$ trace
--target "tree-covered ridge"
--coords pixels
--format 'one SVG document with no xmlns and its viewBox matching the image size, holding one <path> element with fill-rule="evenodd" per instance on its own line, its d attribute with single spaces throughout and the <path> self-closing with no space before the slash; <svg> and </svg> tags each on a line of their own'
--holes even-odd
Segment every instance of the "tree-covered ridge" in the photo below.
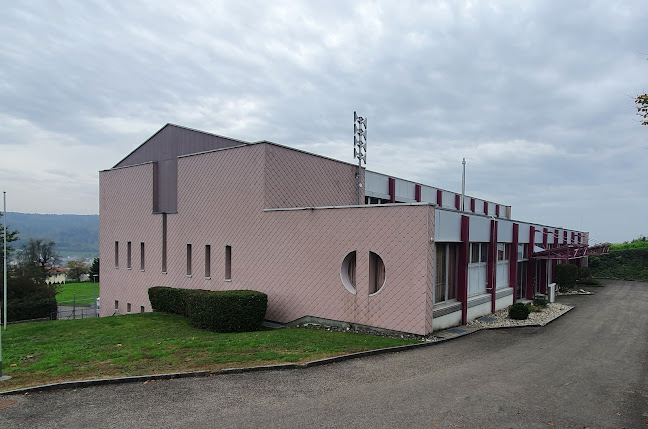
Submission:
<svg viewBox="0 0 648 429">
<path fill-rule="evenodd" d="M 99 244 L 99 215 L 51 214 L 33 214 L 13 212 L 7 212 L 7 227 L 9 231 L 15 230 L 19 231 L 18 241 L 12 245 L 18 249 L 28 242 L 30 238 L 56 242 L 56 251 L 84 252 L 94 252 L 98 254 Z"/>
</svg>

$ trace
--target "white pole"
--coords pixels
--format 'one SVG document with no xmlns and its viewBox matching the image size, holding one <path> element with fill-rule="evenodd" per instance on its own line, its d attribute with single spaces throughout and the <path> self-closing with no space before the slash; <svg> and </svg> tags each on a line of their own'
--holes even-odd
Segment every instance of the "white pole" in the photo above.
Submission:
<svg viewBox="0 0 648 429">
<path fill-rule="evenodd" d="M 4 328 L 5 332 L 7 328 L 7 252 L 6 248 L 7 238 L 7 228 L 6 224 L 7 220 L 6 215 L 6 193 L 7 192 L 3 191 L 3 212 L 4 228 L 4 232 L 3 236 L 4 238 L 3 251 L 4 257 L 3 259 L 4 263 L 3 278 L 4 276 L 3 291 L 3 304 L 4 310 L 3 314 Z M 0 356 L 0 364 L 1 362 L 1 354 Z"/>
<path fill-rule="evenodd" d="M 3 270 L 4 284 L 4 293 L 3 297 L 5 304 L 4 308 L 5 310 L 4 315 L 5 331 L 6 329 L 6 301 L 7 279 L 7 262 L 6 243 L 7 239 L 6 218 L 6 193 L 7 192 L 3 191 L 3 216 L 4 226 L 3 237 L 4 239 L 3 250 L 4 272 Z M 2 378 L 2 352 L 1 329 L 0 332 L 0 381 Z"/>
<path fill-rule="evenodd" d="M 463 167 L 462 180 L 462 196 L 460 204 L 460 209 L 462 212 L 465 211 L 464 202 L 465 204 L 465 177 L 466 161 L 464 157 L 463 159 L 462 163 Z"/>
</svg>

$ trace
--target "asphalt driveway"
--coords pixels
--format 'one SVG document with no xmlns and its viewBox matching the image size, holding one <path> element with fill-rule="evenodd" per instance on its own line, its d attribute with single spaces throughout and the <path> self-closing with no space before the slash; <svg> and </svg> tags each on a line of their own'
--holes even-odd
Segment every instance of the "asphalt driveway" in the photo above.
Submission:
<svg viewBox="0 0 648 429">
<path fill-rule="evenodd" d="M 498 428 L 648 428 L 648 283 L 607 282 L 608 287 L 591 289 L 596 295 L 561 298 L 560 302 L 577 305 L 575 309 L 544 328 L 518 328 L 484 331 L 430 347 L 394 354 L 359 359 L 310 369 L 225 375 L 204 378 L 106 386 L 38 393 L 27 396 L 0 398 L 0 406 L 3 400 L 18 399 L 18 403 L 0 410 L 0 428 L 110 428 L 133 427 L 173 428 L 179 427 L 304 428 L 401 428 L 409 427 Z"/>
</svg>

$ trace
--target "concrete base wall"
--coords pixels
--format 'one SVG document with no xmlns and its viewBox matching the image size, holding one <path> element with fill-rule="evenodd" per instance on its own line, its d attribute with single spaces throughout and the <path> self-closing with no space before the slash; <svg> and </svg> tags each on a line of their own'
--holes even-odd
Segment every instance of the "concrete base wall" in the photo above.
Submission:
<svg viewBox="0 0 648 429">
<path fill-rule="evenodd" d="M 461 311 L 457 311 L 443 316 L 438 317 L 434 317 L 432 323 L 433 331 L 441 330 L 455 326 L 461 325 L 462 318 Z"/>
<path fill-rule="evenodd" d="M 491 302 L 487 302 L 468 308 L 467 317 L 467 321 L 471 321 L 480 317 L 491 313 Z"/>
<path fill-rule="evenodd" d="M 495 306 L 495 310 L 497 311 L 506 308 L 511 305 L 513 304 L 513 293 L 510 293 L 512 294 L 496 299 Z"/>
</svg>

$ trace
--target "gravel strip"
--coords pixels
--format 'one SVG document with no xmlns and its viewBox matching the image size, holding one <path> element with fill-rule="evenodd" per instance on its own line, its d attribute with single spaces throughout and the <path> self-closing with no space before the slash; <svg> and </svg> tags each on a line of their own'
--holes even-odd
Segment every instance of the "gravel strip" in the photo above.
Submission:
<svg viewBox="0 0 648 429">
<path fill-rule="evenodd" d="M 517 320 L 509 319 L 508 314 L 508 308 L 497 311 L 497 312 L 485 317 L 492 317 L 496 319 L 491 322 L 483 322 L 478 319 L 472 321 L 466 324 L 467 327 L 488 328 L 493 328 L 519 326 L 538 325 L 544 326 L 550 321 L 573 308 L 572 306 L 555 303 L 550 303 L 542 312 L 531 312 L 527 320 Z"/>
</svg>

